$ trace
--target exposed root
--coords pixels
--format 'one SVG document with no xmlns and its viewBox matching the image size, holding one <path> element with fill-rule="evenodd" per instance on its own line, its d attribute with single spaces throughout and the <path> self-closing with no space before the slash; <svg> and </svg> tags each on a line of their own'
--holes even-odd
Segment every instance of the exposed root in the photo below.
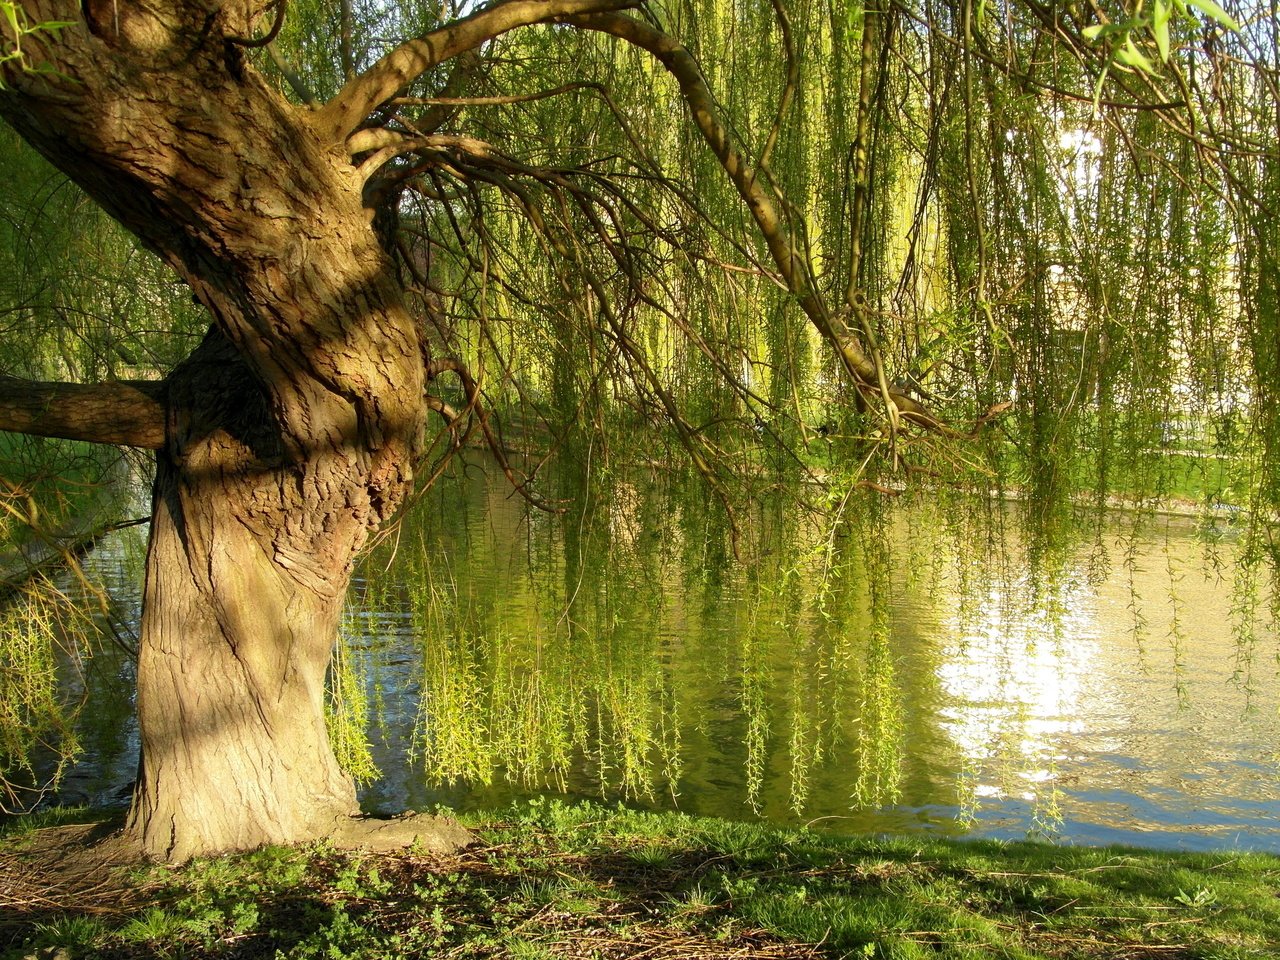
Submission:
<svg viewBox="0 0 1280 960">
<path fill-rule="evenodd" d="M 123 836 L 118 819 L 108 822 L 47 827 L 7 842 L 0 852 L 0 912 L 14 915 L 39 911 L 72 911 L 89 914 L 118 913 L 146 899 L 146 891 L 126 878 L 127 869 L 143 863 L 140 850 Z"/>
<path fill-rule="evenodd" d="M 330 840 L 336 847 L 374 852 L 388 852 L 410 847 L 427 854 L 438 856 L 452 855 L 472 844 L 474 839 L 470 832 L 452 819 L 426 814 L 417 814 L 411 811 L 390 819 L 367 817 L 346 819 L 340 823 Z"/>
</svg>

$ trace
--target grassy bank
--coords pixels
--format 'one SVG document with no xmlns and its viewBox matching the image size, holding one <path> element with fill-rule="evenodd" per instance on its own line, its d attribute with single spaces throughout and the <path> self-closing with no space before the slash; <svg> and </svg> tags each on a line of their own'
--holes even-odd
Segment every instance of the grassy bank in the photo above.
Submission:
<svg viewBox="0 0 1280 960">
<path fill-rule="evenodd" d="M 461 855 L 440 861 L 413 853 L 365 855 L 326 848 L 278 849 L 196 862 L 180 870 L 136 869 L 123 887 L 106 877 L 81 877 L 75 889 L 58 887 L 27 868 L 43 837 L 21 824 L 0 842 L 0 955 L 7 957 L 136 958 L 393 958 L 397 957 L 804 958 L 1235 958 L 1280 956 L 1280 857 L 1242 853 L 1176 854 L 1124 849 L 1065 848 L 1033 843 L 951 842 L 919 838 L 852 839 L 746 824 L 551 801 L 469 819 L 481 842 Z"/>
</svg>

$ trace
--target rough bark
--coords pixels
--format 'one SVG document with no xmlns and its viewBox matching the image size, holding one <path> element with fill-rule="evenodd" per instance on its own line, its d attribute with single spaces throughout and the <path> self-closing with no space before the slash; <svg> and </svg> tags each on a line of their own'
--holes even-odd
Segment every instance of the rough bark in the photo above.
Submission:
<svg viewBox="0 0 1280 960">
<path fill-rule="evenodd" d="M 279 534 L 286 513 L 305 516 L 304 490 L 324 464 L 284 465 L 263 390 L 216 332 L 171 379 L 173 429 L 169 447 L 158 461 L 147 568 L 138 679 L 138 709 L 142 722 L 143 762 L 129 827 L 150 854 L 176 860 L 211 850 L 248 847 L 330 834 L 338 820 L 358 812 L 353 785 L 338 767 L 328 743 L 323 716 L 324 680 L 346 583 L 342 568 L 328 569 L 292 552 L 288 537 Z"/>
<path fill-rule="evenodd" d="M 354 557 L 369 533 L 395 510 L 410 485 L 424 417 L 423 356 L 415 326 L 369 224 L 349 162 L 315 136 L 305 113 L 286 104 L 246 66 L 230 36 L 247 36 L 250 23 L 236 22 L 232 5 L 119 3 L 76 5 L 32 2 L 28 18 L 73 20 L 76 24 L 27 47 L 59 75 L 5 74 L 0 110 L 13 126 L 177 270 L 212 313 L 215 327 L 198 351 L 167 380 L 163 444 L 150 432 L 139 445 L 159 447 L 141 635 L 137 697 L 144 758 L 128 829 L 149 855 L 168 859 L 327 835 L 356 810 L 353 784 L 337 767 L 325 733 L 322 708 L 324 678 Z M 83 439 L 139 443 L 106 431 Z"/>
<path fill-rule="evenodd" d="M 33 382 L 0 375 L 0 429 L 32 435 L 130 446 L 148 449 L 160 449 L 164 443 L 165 403 L 165 383 L 157 381 L 137 381 L 89 384 Z"/>
</svg>

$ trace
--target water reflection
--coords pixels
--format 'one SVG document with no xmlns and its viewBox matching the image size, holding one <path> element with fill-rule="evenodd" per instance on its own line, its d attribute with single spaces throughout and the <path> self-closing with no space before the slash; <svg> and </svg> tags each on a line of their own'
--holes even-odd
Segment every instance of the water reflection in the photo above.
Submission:
<svg viewBox="0 0 1280 960">
<path fill-rule="evenodd" d="M 961 767 L 965 810 L 983 832 L 1014 837 L 1027 829 L 1080 842 L 1122 842 L 1196 848 L 1226 845 L 1277 849 L 1280 808 L 1277 798 L 1277 702 L 1280 696 L 1274 662 L 1262 669 L 1246 648 L 1275 650 L 1274 627 L 1258 626 L 1247 644 L 1233 625 L 1238 597 L 1229 578 L 1232 548 L 1204 543 L 1185 520 L 1164 518 L 1141 538 L 1111 528 L 1102 547 L 1122 561 L 1100 568 L 1081 555 L 1051 597 L 1035 596 L 1025 577 L 1007 584 L 1017 599 L 1011 603 L 997 591 L 947 623 L 954 639 L 946 644 L 937 668 L 951 702 L 944 708 Z"/>
<path fill-rule="evenodd" d="M 870 500 L 832 528 L 785 500 L 768 501 L 738 517 L 748 564 L 734 563 L 723 518 L 703 487 L 656 472 L 599 474 L 590 491 L 560 477 L 574 511 L 561 517 L 529 512 L 498 473 L 476 466 L 444 482 L 363 565 L 352 589 L 330 721 L 346 764 L 369 779 L 362 792 L 366 809 L 490 806 L 548 789 L 737 818 L 754 816 L 852 831 L 917 831 L 1192 847 L 1234 845 L 1280 851 L 1274 628 L 1258 625 L 1247 643 L 1230 627 L 1243 593 L 1233 588 L 1230 541 L 1207 546 L 1187 522 L 1134 531 L 1123 518 L 1042 564 L 998 521 L 976 524 L 974 510 L 934 497 L 898 504 Z M 95 778 L 94 798 L 110 797 L 133 772 L 118 738 L 113 744 L 91 745 L 76 790 Z M 121 606 L 136 605 L 136 586 L 123 584 L 107 550 L 94 560 Z M 118 668 L 116 693 L 93 691 L 108 703 L 128 705 L 128 668 Z M 95 714 L 94 729 L 132 730 L 117 717 Z"/>
<path fill-rule="evenodd" d="M 1070 759 L 1057 751 L 1070 735 L 1082 733 L 1092 681 L 1098 679 L 1100 654 L 1097 615 L 1093 594 L 1084 584 L 1069 580 L 1054 583 L 1048 603 L 1032 604 L 1026 580 L 1012 584 L 1013 598 L 994 588 L 969 610 L 957 612 L 946 621 L 947 635 L 936 670 L 945 700 L 939 712 L 961 760 L 964 818 L 975 819 L 981 802 L 1013 797 L 1031 804 L 1036 813 L 1036 829 L 1054 832 L 1061 818 L 1057 789 L 1060 763 Z"/>
</svg>

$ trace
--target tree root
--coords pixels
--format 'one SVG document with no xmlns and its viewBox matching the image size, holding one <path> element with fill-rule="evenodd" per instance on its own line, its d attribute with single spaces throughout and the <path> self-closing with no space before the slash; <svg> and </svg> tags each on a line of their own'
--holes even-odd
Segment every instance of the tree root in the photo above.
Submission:
<svg viewBox="0 0 1280 960">
<path fill-rule="evenodd" d="M 108 822 L 64 825 L 42 828 L 20 836 L 0 840 L 0 913 L 71 910 L 83 913 L 113 913 L 146 895 L 127 871 L 147 863 L 139 847 L 122 830 L 119 818 Z M 420 856 L 448 857 L 475 843 L 471 833 L 451 818 L 410 812 L 390 818 L 361 817 L 345 818 L 335 823 L 332 834 L 318 839 L 340 849 L 384 853 L 409 850 Z"/>
<path fill-rule="evenodd" d="M 360 817 L 347 819 L 339 823 L 333 836 L 329 838 L 334 845 L 344 849 L 357 849 L 372 852 L 387 852 L 412 846 L 418 852 L 441 856 L 451 855 L 472 844 L 474 840 L 472 834 L 454 820 L 429 814 L 420 814 L 409 811 L 401 815 L 391 818 Z"/>
</svg>

